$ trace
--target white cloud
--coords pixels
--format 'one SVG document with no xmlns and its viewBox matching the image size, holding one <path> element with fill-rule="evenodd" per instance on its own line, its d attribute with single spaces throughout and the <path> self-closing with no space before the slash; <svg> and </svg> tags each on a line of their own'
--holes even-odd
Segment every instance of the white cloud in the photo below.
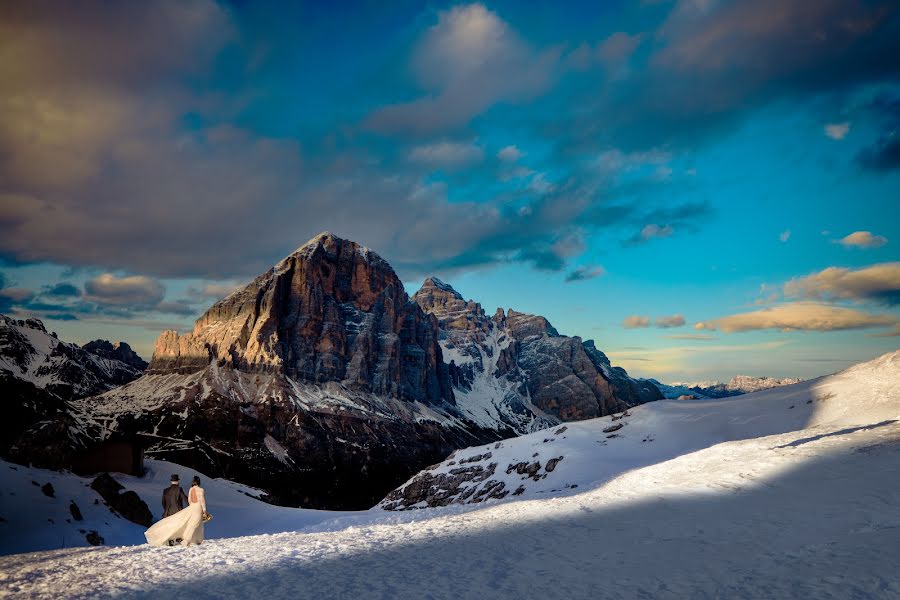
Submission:
<svg viewBox="0 0 900 600">
<path fill-rule="evenodd" d="M 826 124 L 823 129 L 826 136 L 834 140 L 842 140 L 849 132 L 851 124 L 848 122 L 842 122 L 838 123 L 834 123 Z"/>
<path fill-rule="evenodd" d="M 458 127 L 497 102 L 514 102 L 527 100 L 545 91 L 552 83 L 560 61 L 561 47 L 555 47 L 541 53 L 534 49 L 505 21 L 481 4 L 454 7 L 438 13 L 438 22 L 425 32 L 412 52 L 411 68 L 418 83 L 428 93 L 411 102 L 386 106 L 375 111 L 366 122 L 373 129 L 388 132 L 432 133 Z"/>
<path fill-rule="evenodd" d="M 669 328 L 680 327 L 684 325 L 686 321 L 681 314 L 674 314 L 676 315 L 658 317 L 656 320 L 656 327 L 663 328 Z"/>
<path fill-rule="evenodd" d="M 885 245 L 888 241 L 886 237 L 879 235 L 874 235 L 868 231 L 856 231 L 836 241 L 845 247 L 868 248 L 876 248 Z"/>
<path fill-rule="evenodd" d="M 510 145 L 503 148 L 497 153 L 497 157 L 501 160 L 508 162 L 514 162 L 518 160 L 523 155 L 521 151 L 514 145 Z"/>
<path fill-rule="evenodd" d="M 831 305 L 809 302 L 795 302 L 750 312 L 732 315 L 695 324 L 695 330 L 720 330 L 727 333 L 769 329 L 788 331 L 798 330 L 809 331 L 831 331 L 892 326 L 898 322 L 898 318 L 894 316 L 868 313 L 857 310 Z"/>
<path fill-rule="evenodd" d="M 634 315 L 626 317 L 623 321 L 623 327 L 628 329 L 641 328 L 646 328 L 650 326 L 650 318 L 646 316 Z"/>
<path fill-rule="evenodd" d="M 805 298 L 871 300 L 894 304 L 900 303 L 900 262 L 877 264 L 855 270 L 839 267 L 829 267 L 817 273 L 791 280 L 784 285 L 784 292 L 786 296 Z"/>
</svg>

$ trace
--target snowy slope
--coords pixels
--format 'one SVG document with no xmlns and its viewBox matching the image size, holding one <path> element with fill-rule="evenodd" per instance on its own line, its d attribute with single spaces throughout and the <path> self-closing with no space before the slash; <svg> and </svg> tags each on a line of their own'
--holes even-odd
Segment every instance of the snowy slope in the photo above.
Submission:
<svg viewBox="0 0 900 600">
<path fill-rule="evenodd" d="M 0 554 L 8 554 L 89 545 L 85 534 L 95 530 L 108 545 L 132 545 L 145 543 L 144 528 L 121 517 L 108 508 L 99 494 L 90 488 L 92 477 L 83 478 L 69 473 L 37 469 L 0 461 Z M 208 525 L 208 535 L 218 538 L 299 530 L 316 523 L 350 513 L 311 510 L 274 506 L 257 499 L 263 492 L 227 480 L 211 479 L 199 474 L 206 492 L 209 512 L 214 515 L 214 521 Z M 134 490 L 148 506 L 156 519 L 162 517 L 161 496 L 173 473 L 180 474 L 185 492 L 195 471 L 165 461 L 149 460 L 144 462 L 148 471 L 142 478 L 115 473 L 113 477 L 128 490 Z M 83 521 L 76 521 L 69 507 L 73 501 L 82 515 Z M 48 483 L 53 487 L 55 498 L 48 497 L 40 488 Z"/>
<path fill-rule="evenodd" d="M 630 409 L 626 413 L 581 422 L 488 445 L 457 451 L 441 464 L 420 473 L 386 498 L 381 507 L 392 510 L 461 503 L 474 503 L 514 495 L 546 497 L 568 490 L 596 486 L 630 469 L 647 466 L 726 441 L 752 438 L 829 424 L 839 428 L 900 418 L 900 350 L 831 376 L 736 397 L 713 400 L 663 400 Z"/>
<path fill-rule="evenodd" d="M 900 426 L 896 423 L 839 429 L 829 426 L 725 443 L 622 474 L 597 488 L 568 496 L 394 513 L 366 513 L 313 526 L 305 532 L 210 540 L 194 549 L 130 547 L 62 550 L 0 558 L 0 590 L 25 598 L 165 597 L 380 598 L 887 598 L 900 596 L 898 533 L 900 529 L 900 489 L 895 482 L 900 463 Z"/>
<path fill-rule="evenodd" d="M 376 597 L 385 598 L 636 598 L 877 598 L 900 597 L 898 533 L 900 529 L 900 385 L 899 350 L 830 377 L 725 400 L 662 401 L 630 409 L 628 417 L 578 423 L 476 449 L 456 452 L 456 462 L 490 451 L 495 462 L 540 460 L 542 479 L 511 477 L 508 484 L 528 484 L 525 493 L 496 501 L 399 512 L 373 510 L 340 516 L 264 506 L 236 491 L 206 483 L 209 496 L 233 497 L 233 508 L 210 506 L 216 515 L 203 546 L 188 549 L 137 547 L 71 549 L 0 557 L 0 590 L 24 597 L 152 597 L 165 596 L 300 598 Z M 165 465 L 148 486 L 147 498 L 156 501 L 173 466 Z M 253 530 L 265 534 L 223 539 L 226 531 Z M 548 472 L 546 458 L 564 457 Z M 271 510 L 285 511 L 283 521 L 269 516 Z M 621 429 L 605 434 L 602 429 L 625 422 Z"/>
</svg>

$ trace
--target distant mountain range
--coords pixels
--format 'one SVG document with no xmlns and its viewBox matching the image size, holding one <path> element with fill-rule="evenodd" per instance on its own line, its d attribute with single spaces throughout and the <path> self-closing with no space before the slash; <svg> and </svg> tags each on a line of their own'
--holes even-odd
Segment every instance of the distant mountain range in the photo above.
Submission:
<svg viewBox="0 0 900 600">
<path fill-rule="evenodd" d="M 59 340 L 55 333 L 48 333 L 40 319 L 17 320 L 0 314 L 0 388 L 4 403 L 4 417 L 0 423 L 0 455 L 15 458 L 43 466 L 59 466 L 64 464 L 72 450 L 90 442 L 87 432 L 71 418 L 75 411 L 72 400 L 102 393 L 139 378 L 146 364 L 126 343 L 96 340 L 82 347 Z"/>
<path fill-rule="evenodd" d="M 474 301 L 465 301 L 451 286 L 430 277 L 411 299 L 390 265 L 370 249 L 323 232 L 243 288 L 216 303 L 196 321 L 191 333 L 163 332 L 144 376 L 111 390 L 111 385 L 72 397 L 99 394 L 70 401 L 64 413 L 88 439 L 99 440 L 114 434 L 143 440 L 148 454 L 268 490 L 272 501 L 318 507 L 357 508 L 370 506 L 424 465 L 437 463 L 455 449 L 502 439 L 565 422 L 607 415 L 663 396 L 652 383 L 631 379 L 623 369 L 612 366 L 591 341 L 560 335 L 544 317 L 500 309 L 490 318 Z M 110 359 L 138 374 L 125 351 Z M 91 349 L 108 357 L 116 348 L 97 343 Z"/>
<path fill-rule="evenodd" d="M 674 382 L 670 384 L 664 384 L 654 379 L 647 379 L 646 381 L 654 384 L 666 398 L 677 398 L 681 396 L 694 396 L 698 398 L 720 398 L 734 396 L 782 386 L 799 383 L 803 380 L 796 378 L 787 378 L 781 379 L 766 377 L 757 377 L 742 375 L 737 375 L 729 381 L 724 383 L 718 381 Z"/>
</svg>

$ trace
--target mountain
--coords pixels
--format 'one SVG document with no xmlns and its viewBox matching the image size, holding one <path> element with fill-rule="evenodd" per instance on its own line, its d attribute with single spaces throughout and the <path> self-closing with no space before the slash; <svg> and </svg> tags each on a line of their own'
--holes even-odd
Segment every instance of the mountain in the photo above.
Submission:
<svg viewBox="0 0 900 600">
<path fill-rule="evenodd" d="M 143 370 L 140 365 L 147 366 L 127 344 L 119 343 L 117 351 L 112 344 L 103 340 L 92 342 L 83 348 L 73 344 L 60 341 L 55 334 L 48 333 L 40 319 L 17 320 L 0 314 L 0 371 L 5 372 L 12 378 L 28 382 L 39 388 L 49 391 L 65 399 L 72 399 L 100 393 L 129 382 L 140 376 Z M 107 345 L 111 352 L 102 351 Z"/>
<path fill-rule="evenodd" d="M 441 463 L 420 472 L 390 494 L 379 505 L 391 511 L 461 504 L 476 504 L 492 499 L 516 498 L 531 499 L 551 497 L 597 487 L 630 471 L 687 455 L 722 443 L 760 438 L 759 450 L 776 446 L 764 438 L 794 431 L 795 446 L 830 437 L 844 439 L 854 432 L 888 426 L 900 434 L 897 416 L 900 412 L 900 349 L 830 376 L 721 399 L 683 400 L 669 399 L 632 408 L 619 414 L 590 420 L 455 452 Z M 722 451 L 720 460 L 732 460 L 727 451 Z M 881 444 L 896 444 L 896 438 Z"/>
<path fill-rule="evenodd" d="M 99 339 L 90 342 L 82 346 L 83 349 L 91 353 L 104 358 L 121 362 L 134 368 L 142 372 L 148 367 L 148 363 L 140 357 L 137 353 L 133 351 L 129 344 L 121 341 L 111 342 L 105 340 Z"/>
<path fill-rule="evenodd" d="M 607 357 L 595 347 L 593 341 L 561 335 L 545 317 L 500 309 L 489 317 L 478 302 L 464 299 L 452 286 L 435 277 L 426 280 L 412 298 L 424 311 L 436 317 L 441 331 L 440 343 L 445 359 L 449 364 L 457 406 L 466 417 L 487 427 L 507 427 L 520 434 L 569 421 L 598 417 L 663 397 L 654 386 L 631 379 L 623 369 L 611 366 Z"/>
<path fill-rule="evenodd" d="M 244 287 L 212 305 L 186 334 L 168 330 L 160 335 L 146 374 L 140 380 L 73 404 L 77 424 L 99 440 L 113 434 L 142 438 L 149 456 L 177 462 L 210 474 L 266 489 L 272 502 L 331 508 L 358 508 L 373 505 L 400 482 L 459 448 L 494 441 L 568 420 L 593 417 L 661 395 L 648 394 L 590 344 L 560 334 L 542 317 L 501 310 L 489 319 L 476 304 L 464 302 L 450 287 L 433 279 L 411 299 L 391 266 L 371 249 L 323 232 Z"/>
<path fill-rule="evenodd" d="M 393 486 L 424 466 L 439 461 L 454 449 L 511 435 L 469 422 L 456 406 L 448 366 L 443 360 L 436 319 L 410 300 L 392 267 L 373 251 L 325 232 L 314 238 L 240 290 L 219 301 L 197 319 L 191 333 L 162 332 L 145 376 L 129 385 L 75 403 L 83 424 L 99 439 L 114 433 L 143 438 L 149 456 L 172 460 L 213 475 L 265 488 L 272 502 L 318 507 L 351 508 L 371 506 Z"/>
<path fill-rule="evenodd" d="M 72 400 L 104 392 L 141 377 L 142 370 L 138 365 L 143 362 L 126 344 L 119 343 L 119 355 L 129 362 L 117 359 L 115 350 L 106 356 L 61 340 L 53 333 L 48 333 L 40 319 L 17 320 L 0 314 L 0 389 L 4 402 L 4 418 L 0 427 L 0 455 L 14 457 L 36 465 L 55 467 L 63 466 L 72 450 L 87 443 L 86 432 L 71 418 L 74 411 Z M 98 340 L 92 347 L 114 347 L 108 342 Z"/>
<path fill-rule="evenodd" d="M 803 381 L 798 378 L 787 378 L 781 379 L 766 377 L 757 377 L 738 375 L 726 383 L 715 381 L 685 382 L 677 382 L 667 385 L 653 379 L 645 380 L 657 386 L 666 398 L 676 398 L 682 395 L 692 395 L 698 398 L 720 398 L 734 396 L 782 386 L 795 384 Z"/>
</svg>

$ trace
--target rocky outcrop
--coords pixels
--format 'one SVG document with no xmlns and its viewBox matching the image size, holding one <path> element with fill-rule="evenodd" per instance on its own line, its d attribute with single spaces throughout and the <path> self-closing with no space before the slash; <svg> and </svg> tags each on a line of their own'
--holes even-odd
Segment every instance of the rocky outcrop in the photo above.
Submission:
<svg viewBox="0 0 900 600">
<path fill-rule="evenodd" d="M 622 369 L 611 365 L 607 357 L 595 347 L 593 341 L 561 335 L 544 317 L 498 308 L 492 317 L 487 317 L 479 303 L 465 300 L 453 287 L 434 277 L 427 279 L 413 298 L 425 311 L 435 316 L 441 329 L 441 344 L 450 366 L 451 379 L 456 390 L 457 406 L 474 417 L 485 413 L 497 415 L 496 426 L 509 426 L 521 433 L 562 421 L 579 420 L 601 416 L 662 397 L 657 388 L 651 384 L 634 380 Z"/>
<path fill-rule="evenodd" d="M 324 232 L 243 288 L 218 302 L 196 321 L 193 331 L 182 336 L 171 330 L 160 336 L 148 374 L 187 373 L 203 370 L 211 361 L 244 372 L 281 373 L 294 380 L 314 383 L 339 382 L 349 389 L 432 404 L 453 403 L 448 369 L 442 359 L 435 320 L 410 301 L 391 266 L 375 253 L 355 243 Z"/>
<path fill-rule="evenodd" d="M 106 340 L 97 339 L 82 346 L 83 349 L 91 353 L 104 358 L 118 361 L 142 371 L 146 369 L 148 365 L 137 353 L 133 351 L 129 344 L 119 341 L 112 343 Z"/>
<path fill-rule="evenodd" d="M 153 521 L 153 516 L 147 504 L 141 499 L 137 493 L 131 490 L 127 490 L 107 473 L 103 473 L 94 479 L 91 484 L 91 488 L 96 491 L 113 510 L 126 519 L 144 527 L 149 527 Z"/>
</svg>

